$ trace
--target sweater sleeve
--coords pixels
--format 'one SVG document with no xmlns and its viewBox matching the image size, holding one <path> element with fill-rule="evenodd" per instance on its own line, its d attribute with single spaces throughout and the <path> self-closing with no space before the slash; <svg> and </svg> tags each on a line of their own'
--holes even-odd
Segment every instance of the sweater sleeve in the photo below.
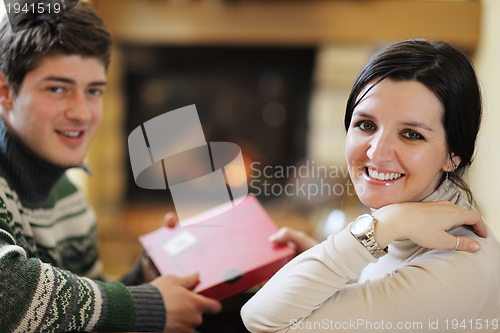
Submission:
<svg viewBox="0 0 500 333">
<path fill-rule="evenodd" d="M 247 329 L 253 332 L 339 331 L 363 331 L 400 329 L 398 331 L 419 332 L 429 330 L 431 323 L 438 321 L 440 332 L 453 331 L 451 325 L 453 319 L 460 320 L 475 320 L 488 303 L 488 292 L 486 286 L 493 286 L 493 303 L 498 291 L 498 282 L 493 281 L 495 275 L 485 267 L 481 267 L 481 262 L 486 262 L 479 256 L 488 256 L 488 250 L 473 254 L 464 252 L 432 250 L 405 264 L 383 277 L 362 283 L 346 284 L 351 279 L 357 280 L 368 263 L 377 261 L 350 233 L 349 227 L 338 234 L 331 236 L 324 242 L 298 256 L 282 268 L 242 309 L 242 317 Z M 498 316 L 480 320 L 499 320 Z M 482 243 L 487 240 L 475 238 Z M 445 327 L 446 319 L 450 327 Z M 474 238 L 472 233 L 466 236 Z"/>
<path fill-rule="evenodd" d="M 70 272 L 56 268 L 35 258 L 27 258 L 25 250 L 17 245 L 11 229 L 6 222 L 0 219 L 0 326 L 2 332 L 51 332 L 86 331 L 163 331 L 166 320 L 166 312 L 161 294 L 156 288 L 150 285 L 127 287 L 118 282 L 104 283 L 75 275 Z"/>
</svg>

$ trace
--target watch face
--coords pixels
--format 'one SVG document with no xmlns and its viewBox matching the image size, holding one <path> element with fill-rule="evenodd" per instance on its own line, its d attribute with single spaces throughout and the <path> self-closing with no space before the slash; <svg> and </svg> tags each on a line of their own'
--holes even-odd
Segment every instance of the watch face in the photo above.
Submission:
<svg viewBox="0 0 500 333">
<path fill-rule="evenodd" d="M 372 217 L 369 215 L 362 215 L 354 222 L 351 229 L 354 234 L 359 234 L 357 235 L 363 234 L 368 230 L 369 230 L 373 221 Z"/>
</svg>

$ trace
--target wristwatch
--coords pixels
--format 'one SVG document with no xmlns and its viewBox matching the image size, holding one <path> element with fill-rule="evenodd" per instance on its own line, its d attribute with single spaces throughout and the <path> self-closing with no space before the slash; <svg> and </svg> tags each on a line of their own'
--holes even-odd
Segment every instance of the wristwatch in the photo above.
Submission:
<svg viewBox="0 0 500 333">
<path fill-rule="evenodd" d="M 387 254 L 388 252 L 387 247 L 384 249 L 379 246 L 375 239 L 375 235 L 374 226 L 377 221 L 371 214 L 363 214 L 356 219 L 351 226 L 351 234 L 377 259 Z"/>
</svg>

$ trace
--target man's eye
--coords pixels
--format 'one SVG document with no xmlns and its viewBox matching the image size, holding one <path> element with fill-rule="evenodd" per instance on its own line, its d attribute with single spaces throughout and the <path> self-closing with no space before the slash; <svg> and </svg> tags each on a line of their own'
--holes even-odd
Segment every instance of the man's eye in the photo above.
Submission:
<svg viewBox="0 0 500 333">
<path fill-rule="evenodd" d="M 375 127 L 373 123 L 364 120 L 362 121 L 358 121 L 360 122 L 356 123 L 355 127 L 360 129 L 364 131 L 370 131 L 374 130 Z"/>
<path fill-rule="evenodd" d="M 408 139 L 413 140 L 425 140 L 425 138 L 419 133 L 415 131 L 411 130 L 407 130 L 401 134 L 403 135 L 402 136 Z"/>
<path fill-rule="evenodd" d="M 48 90 L 54 93 L 59 93 L 63 92 L 63 87 L 55 86 L 53 87 L 49 87 L 49 89 Z"/>
<path fill-rule="evenodd" d="M 101 96 L 103 95 L 103 91 L 102 89 L 92 88 L 93 89 L 89 89 L 88 92 L 92 95 L 97 96 Z"/>
</svg>

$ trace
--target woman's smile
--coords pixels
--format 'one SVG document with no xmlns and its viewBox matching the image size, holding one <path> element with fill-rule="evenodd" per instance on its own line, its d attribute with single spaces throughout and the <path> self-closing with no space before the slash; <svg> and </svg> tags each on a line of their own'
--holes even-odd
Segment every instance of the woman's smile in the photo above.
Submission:
<svg viewBox="0 0 500 333">
<path fill-rule="evenodd" d="M 433 192 L 439 184 L 444 170 L 450 171 L 450 161 L 442 119 L 444 110 L 441 102 L 428 87 L 416 81 L 395 81 L 385 78 L 368 92 L 354 110 L 346 140 L 346 154 L 349 171 L 359 197 L 364 204 L 375 209 L 394 203 L 412 201 L 420 201 Z M 370 82 L 365 89 L 369 88 L 374 82 Z"/>
<path fill-rule="evenodd" d="M 367 181 L 373 182 L 375 184 L 383 184 L 390 185 L 400 179 L 404 176 L 404 174 L 396 171 L 385 169 L 376 168 L 368 166 L 364 166 L 364 171 Z"/>
</svg>

